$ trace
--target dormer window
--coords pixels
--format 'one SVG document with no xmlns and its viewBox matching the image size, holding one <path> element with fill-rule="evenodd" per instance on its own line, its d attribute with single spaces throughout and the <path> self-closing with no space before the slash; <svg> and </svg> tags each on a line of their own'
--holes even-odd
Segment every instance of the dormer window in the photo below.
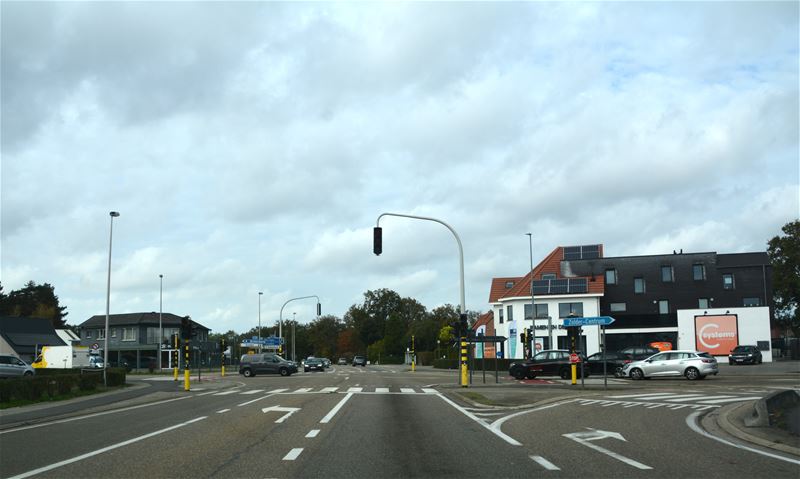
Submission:
<svg viewBox="0 0 800 479">
<path fill-rule="evenodd" d="M 541 279 L 544 280 L 555 280 L 556 278 L 556 274 L 554 273 L 544 273 L 541 275 Z"/>
<path fill-rule="evenodd" d="M 505 288 L 508 289 L 512 288 L 514 286 L 514 282 L 512 281 L 507 281 L 505 284 Z"/>
</svg>

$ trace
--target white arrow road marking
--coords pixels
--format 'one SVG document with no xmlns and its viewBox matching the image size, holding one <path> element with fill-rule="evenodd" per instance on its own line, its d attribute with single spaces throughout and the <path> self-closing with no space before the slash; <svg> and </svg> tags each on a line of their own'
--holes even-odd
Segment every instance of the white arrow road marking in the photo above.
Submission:
<svg viewBox="0 0 800 479">
<path fill-rule="evenodd" d="M 591 443 L 591 441 L 601 440 L 607 438 L 614 438 L 622 441 L 626 441 L 620 433 L 587 428 L 589 431 L 566 434 L 562 435 L 581 444 L 611 457 L 639 469 L 648 470 L 653 468 L 643 464 L 614 452 Z"/>
<path fill-rule="evenodd" d="M 302 408 L 296 408 L 276 406 L 272 406 L 267 408 L 262 408 L 262 412 L 265 413 L 273 411 L 282 412 L 286 412 L 286 414 L 275 421 L 275 423 L 281 423 L 283 422 L 294 413 L 300 410 Z"/>
</svg>

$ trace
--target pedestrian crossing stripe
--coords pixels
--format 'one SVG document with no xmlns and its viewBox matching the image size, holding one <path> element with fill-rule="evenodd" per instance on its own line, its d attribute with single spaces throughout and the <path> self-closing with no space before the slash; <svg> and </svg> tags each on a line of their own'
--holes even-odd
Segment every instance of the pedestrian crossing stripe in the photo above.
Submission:
<svg viewBox="0 0 800 479">
<path fill-rule="evenodd" d="M 363 387 L 350 387 L 346 389 L 337 387 L 324 387 L 317 390 L 310 388 L 299 388 L 295 390 L 290 390 L 286 388 L 270 390 L 263 394 L 282 394 L 286 395 L 299 394 L 319 394 L 342 393 L 369 394 L 438 394 L 437 389 L 428 388 L 400 387 L 394 390 L 389 387 L 375 387 L 372 391 Z M 254 395 L 265 391 L 261 389 L 245 390 L 235 389 L 214 393 L 213 395 L 218 396 L 222 396 L 234 394 L 247 395 Z"/>
<path fill-rule="evenodd" d="M 727 403 L 741 402 L 761 399 L 761 396 L 712 395 L 704 394 L 651 393 L 645 394 L 631 394 L 608 396 L 602 399 L 578 399 L 577 402 L 582 405 L 597 405 L 603 407 L 619 405 L 625 408 L 638 406 L 653 409 L 664 407 L 675 410 L 689 407 L 696 410 L 703 410 L 720 407 Z"/>
</svg>

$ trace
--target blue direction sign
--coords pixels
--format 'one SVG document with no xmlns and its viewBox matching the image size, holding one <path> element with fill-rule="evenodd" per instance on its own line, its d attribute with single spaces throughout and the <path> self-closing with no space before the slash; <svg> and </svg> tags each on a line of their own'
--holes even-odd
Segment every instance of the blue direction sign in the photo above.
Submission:
<svg viewBox="0 0 800 479">
<path fill-rule="evenodd" d="M 607 316 L 601 316 L 597 317 L 590 317 L 568 318 L 564 318 L 564 326 L 567 327 L 590 326 L 595 325 L 599 325 L 606 326 L 612 324 L 615 320 L 614 318 Z"/>
</svg>

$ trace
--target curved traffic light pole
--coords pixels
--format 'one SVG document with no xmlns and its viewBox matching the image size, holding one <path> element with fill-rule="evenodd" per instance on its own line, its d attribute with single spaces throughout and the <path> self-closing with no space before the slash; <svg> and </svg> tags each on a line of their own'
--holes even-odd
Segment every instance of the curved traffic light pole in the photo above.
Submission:
<svg viewBox="0 0 800 479">
<path fill-rule="evenodd" d="M 289 303 L 293 301 L 304 299 L 315 298 L 317 299 L 317 317 L 319 317 L 321 313 L 321 305 L 319 297 L 315 295 L 309 295 L 311 296 L 306 296 L 294 298 L 288 300 L 282 305 L 279 316 L 279 338 L 281 339 L 281 343 L 280 347 L 282 348 L 282 313 L 285 306 Z"/>
<path fill-rule="evenodd" d="M 466 354 L 465 328 L 466 320 L 463 251 L 462 243 L 458 234 L 450 225 L 443 221 L 435 218 L 405 214 L 389 213 L 382 213 L 377 219 L 374 231 L 374 253 L 379 256 L 382 252 L 382 230 L 380 226 L 380 221 L 383 216 L 391 216 L 423 220 L 435 222 L 444 226 L 452 233 L 456 240 L 459 253 L 460 281 L 460 310 L 461 334 L 459 340 L 461 348 L 460 364 L 459 368 L 461 372 L 460 381 L 460 385 L 464 387 L 468 387 L 468 376 Z"/>
</svg>

